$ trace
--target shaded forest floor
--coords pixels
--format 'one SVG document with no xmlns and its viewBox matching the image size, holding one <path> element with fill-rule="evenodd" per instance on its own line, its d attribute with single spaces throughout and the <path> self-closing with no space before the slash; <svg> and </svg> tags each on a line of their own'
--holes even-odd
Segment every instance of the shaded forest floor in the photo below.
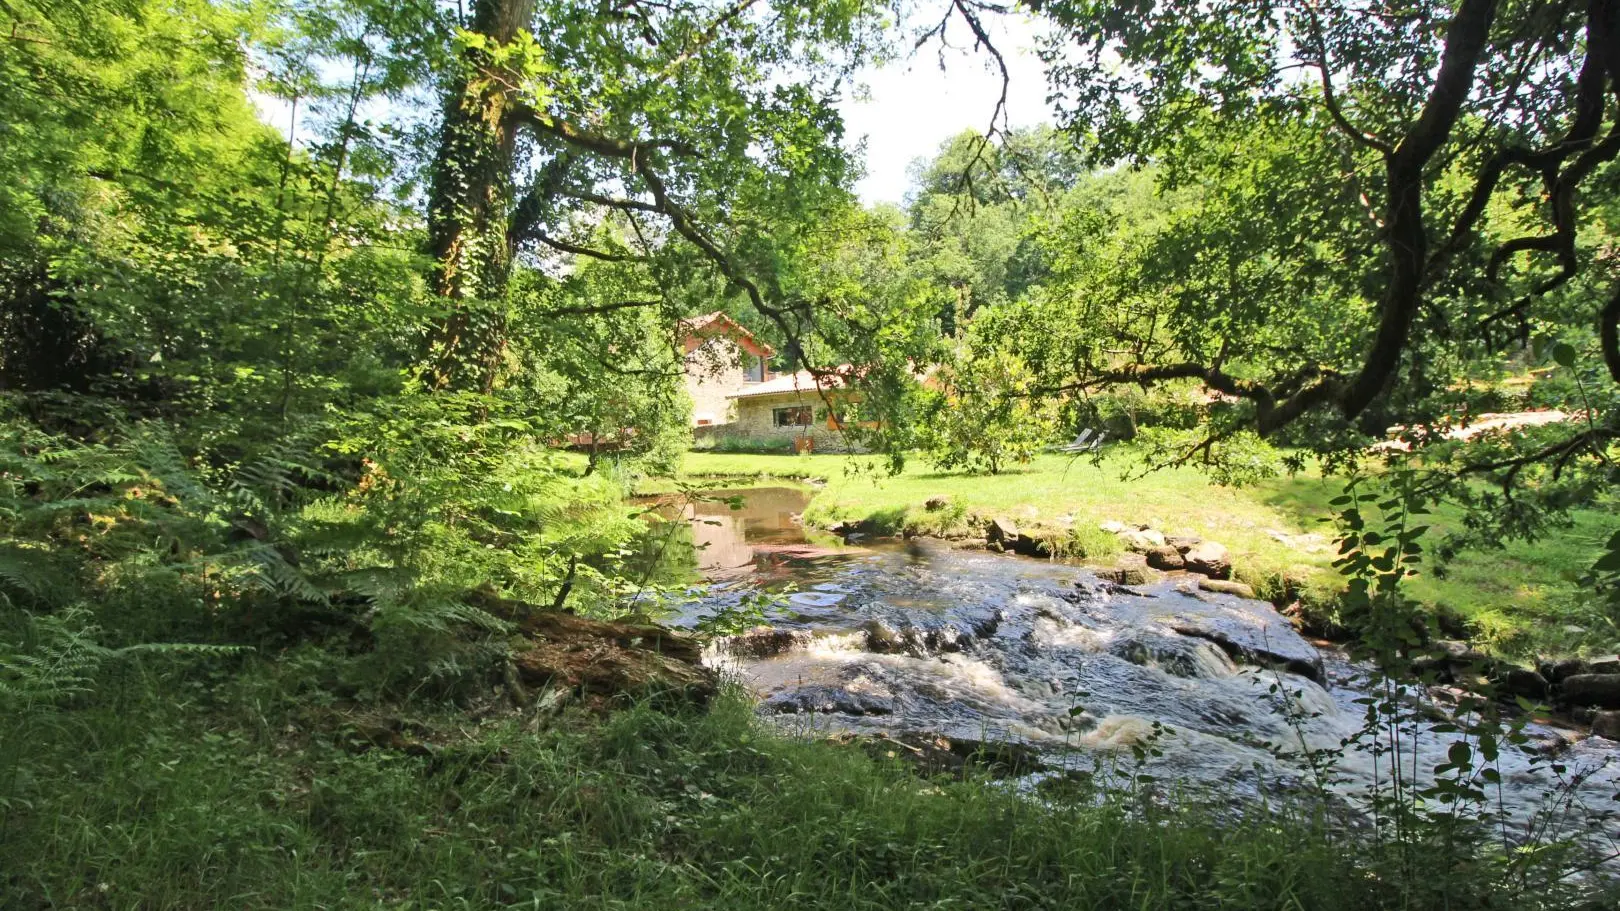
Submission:
<svg viewBox="0 0 1620 911">
<path fill-rule="evenodd" d="M 1149 524 L 1170 534 L 1195 534 L 1223 543 L 1232 550 L 1236 575 L 1267 597 L 1297 596 L 1313 610 L 1328 610 L 1343 584 L 1331 565 L 1335 555 L 1329 501 L 1341 493 L 1342 481 L 1311 472 L 1265 480 L 1242 488 L 1215 486 L 1195 468 L 1164 470 L 1125 480 L 1137 463 L 1130 449 L 1117 449 L 1099 464 L 1052 454 L 994 476 L 937 471 L 915 460 L 900 476 L 885 477 L 875 457 L 689 453 L 683 464 L 683 477 L 703 483 L 784 479 L 815 482 L 816 491 L 805 520 L 826 528 L 842 522 L 867 523 L 882 533 L 964 534 L 981 530 L 983 521 L 1002 514 L 1020 522 L 1072 521 L 1084 557 L 1107 558 L 1112 536 L 1089 534 L 1103 520 Z M 1593 563 L 1608 532 L 1606 505 L 1575 511 L 1573 526 L 1535 542 L 1517 542 L 1502 550 L 1467 551 L 1443 566 L 1428 566 L 1409 584 L 1412 597 L 1463 626 L 1481 643 L 1513 658 L 1611 649 L 1618 635 L 1611 621 L 1579 603 L 1577 582 Z M 1460 512 L 1441 508 L 1434 517 L 1431 542 L 1462 526 Z M 949 509 L 929 511 L 924 504 L 932 497 L 949 497 Z M 643 486 L 668 489 L 670 481 L 654 479 Z"/>
</svg>

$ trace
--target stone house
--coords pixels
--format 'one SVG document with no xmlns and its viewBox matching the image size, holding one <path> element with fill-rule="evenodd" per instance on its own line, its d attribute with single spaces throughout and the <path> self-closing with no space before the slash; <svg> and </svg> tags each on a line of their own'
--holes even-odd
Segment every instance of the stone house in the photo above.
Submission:
<svg viewBox="0 0 1620 911">
<path fill-rule="evenodd" d="M 692 403 L 692 423 L 695 436 L 745 440 L 819 452 L 845 452 L 851 448 L 836 418 L 838 395 L 829 391 L 839 382 L 823 379 L 821 389 L 808 371 L 784 374 L 773 372 L 769 362 L 774 350 L 724 314 L 718 311 L 683 320 L 685 386 Z"/>
<path fill-rule="evenodd" d="M 732 396 L 776 378 L 769 365 L 773 350 L 723 313 L 717 311 L 682 321 L 685 358 L 683 367 L 685 386 L 692 403 L 692 423 L 694 427 L 716 427 L 731 424 L 735 418 Z"/>
<path fill-rule="evenodd" d="M 838 390 L 842 384 L 835 379 L 822 379 L 819 386 L 815 377 L 807 371 L 799 371 L 750 386 L 729 396 L 734 403 L 735 419 L 724 431 L 734 437 L 759 441 L 781 441 L 799 451 L 831 452 L 840 453 L 856 449 L 843 431 L 839 417 L 840 406 L 849 400 L 847 394 Z"/>
</svg>

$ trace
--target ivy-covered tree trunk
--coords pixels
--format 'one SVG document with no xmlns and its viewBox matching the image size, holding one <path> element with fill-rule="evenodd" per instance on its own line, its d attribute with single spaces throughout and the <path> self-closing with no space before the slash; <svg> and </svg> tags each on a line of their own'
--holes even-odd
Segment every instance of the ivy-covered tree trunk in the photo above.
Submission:
<svg viewBox="0 0 1620 911">
<path fill-rule="evenodd" d="M 482 46 L 471 42 L 463 57 L 463 67 L 446 96 L 438 146 L 432 171 L 428 212 L 429 248 L 437 262 L 436 292 L 446 300 L 448 312 L 432 340 L 430 375 L 434 388 L 489 391 L 495 380 L 505 345 L 507 287 L 513 252 L 507 229 L 513 202 L 513 173 L 519 103 L 511 84 L 496 71 L 499 48 L 510 43 L 532 18 L 535 0 L 476 0 L 470 30 L 485 40 Z"/>
</svg>

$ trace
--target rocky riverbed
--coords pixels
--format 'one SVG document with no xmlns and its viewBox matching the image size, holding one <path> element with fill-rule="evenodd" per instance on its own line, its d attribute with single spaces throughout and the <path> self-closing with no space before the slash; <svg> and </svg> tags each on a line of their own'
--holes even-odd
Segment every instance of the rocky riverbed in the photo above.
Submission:
<svg viewBox="0 0 1620 911">
<path fill-rule="evenodd" d="M 691 515 L 710 545 L 697 551 L 709 583 L 696 588 L 673 621 L 694 626 L 770 595 L 762 622 L 755 629 L 711 642 L 707 661 L 742 681 L 759 696 L 761 712 L 787 728 L 823 735 L 887 738 L 912 750 L 931 743 L 995 744 L 1003 760 L 1013 750 L 1020 774 L 1032 779 L 1102 766 L 1242 798 L 1293 795 L 1314 780 L 1308 755 L 1336 751 L 1363 727 L 1366 697 L 1376 694 L 1372 675 L 1331 645 L 1306 639 L 1268 603 L 1204 587 L 1197 577 L 1172 573 L 1146 585 L 1126 585 L 1079 567 L 916 540 L 843 548 L 809 545 L 797 528 L 788 490 L 759 495 L 757 510 L 702 503 Z M 1620 744 L 1566 726 L 1530 723 L 1528 748 L 1502 753 L 1500 806 L 1522 824 L 1557 790 L 1569 797 L 1558 825 L 1600 839 L 1620 839 L 1611 811 L 1620 781 Z M 1352 802 L 1373 788 L 1380 775 L 1370 753 L 1351 749 L 1338 760 L 1332 790 Z M 1435 732 L 1425 723 L 1405 748 L 1419 779 L 1444 762 L 1456 735 Z M 1408 687 L 1413 706 L 1433 718 L 1444 717 L 1446 703 L 1415 684 Z"/>
</svg>

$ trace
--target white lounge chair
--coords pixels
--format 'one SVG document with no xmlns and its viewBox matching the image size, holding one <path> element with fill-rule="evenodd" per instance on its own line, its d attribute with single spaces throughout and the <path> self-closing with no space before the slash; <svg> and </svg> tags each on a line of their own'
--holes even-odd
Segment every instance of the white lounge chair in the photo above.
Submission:
<svg viewBox="0 0 1620 911">
<path fill-rule="evenodd" d="M 1058 447 L 1058 451 L 1067 452 L 1081 452 L 1088 451 L 1087 442 L 1091 437 L 1093 430 L 1090 428 L 1085 428 L 1079 434 L 1076 439 L 1069 443 L 1062 446 Z M 1098 437 L 1106 436 L 1106 431 Z"/>
</svg>

